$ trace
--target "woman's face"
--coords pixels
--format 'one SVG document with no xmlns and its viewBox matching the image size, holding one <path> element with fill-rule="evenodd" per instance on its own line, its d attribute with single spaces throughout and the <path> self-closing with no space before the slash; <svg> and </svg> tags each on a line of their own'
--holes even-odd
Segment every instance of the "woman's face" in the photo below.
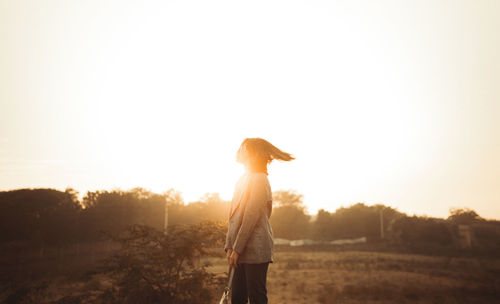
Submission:
<svg viewBox="0 0 500 304">
<path fill-rule="evenodd" d="M 249 153 L 245 144 L 243 143 L 237 152 L 237 156 L 236 158 L 237 162 L 239 162 L 245 165 L 249 164 L 248 163 L 249 158 Z"/>
</svg>

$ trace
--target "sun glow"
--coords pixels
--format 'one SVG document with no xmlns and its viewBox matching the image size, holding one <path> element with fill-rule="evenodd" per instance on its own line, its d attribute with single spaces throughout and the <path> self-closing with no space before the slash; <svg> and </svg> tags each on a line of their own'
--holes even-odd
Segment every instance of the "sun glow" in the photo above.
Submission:
<svg viewBox="0 0 500 304">
<path fill-rule="evenodd" d="M 494 29 L 499 27 L 493 12 L 468 10 L 465 6 L 451 9 L 443 4 L 418 3 L 410 10 L 394 5 L 382 5 L 366 1 L 335 2 L 323 1 L 255 1 L 248 3 L 229 1 L 147 1 L 141 4 L 123 1 L 92 1 L 78 2 L 42 1 L 35 3 L 15 1 L 0 10 L 1 20 L 8 25 L 9 36 L 4 34 L 1 81 L 8 89 L 0 91 L 4 116 L 0 122 L 0 186 L 5 189 L 21 187 L 73 187 L 82 191 L 119 187 L 125 189 L 139 186 L 159 192 L 174 188 L 182 192 L 186 201 L 196 200 L 207 192 L 219 192 L 223 198 L 230 199 L 236 179 L 244 170 L 235 160 L 236 151 L 244 137 L 262 137 L 297 157 L 292 163 L 272 163 L 270 171 L 272 189 L 295 189 L 303 195 L 311 213 L 322 207 L 329 210 L 360 201 L 393 205 L 404 211 L 445 216 L 452 205 L 466 204 L 488 214 L 494 214 L 493 202 L 500 198 L 495 186 L 500 162 L 494 153 L 500 146 L 495 113 L 499 113 L 498 88 L 493 81 L 498 57 L 492 51 L 500 46 Z M 461 16 L 474 13 L 472 21 L 466 23 Z"/>
</svg>

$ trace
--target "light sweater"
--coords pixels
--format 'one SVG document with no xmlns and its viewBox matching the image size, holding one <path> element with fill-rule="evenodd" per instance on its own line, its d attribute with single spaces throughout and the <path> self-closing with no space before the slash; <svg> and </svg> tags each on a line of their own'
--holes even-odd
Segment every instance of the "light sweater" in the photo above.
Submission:
<svg viewBox="0 0 500 304">
<path fill-rule="evenodd" d="M 231 248 L 239 254 L 238 263 L 244 263 L 253 264 L 264 263 L 273 261 L 273 232 L 269 220 L 272 210 L 272 194 L 270 185 L 266 173 L 258 172 L 248 172 L 241 176 L 236 185 L 231 205 L 229 217 L 229 224 L 226 237 L 225 250 Z"/>
</svg>

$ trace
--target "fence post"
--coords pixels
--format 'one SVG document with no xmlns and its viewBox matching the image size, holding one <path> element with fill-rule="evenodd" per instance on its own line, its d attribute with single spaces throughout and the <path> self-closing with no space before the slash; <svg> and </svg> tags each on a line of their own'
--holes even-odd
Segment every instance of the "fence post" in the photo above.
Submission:
<svg viewBox="0 0 500 304">
<path fill-rule="evenodd" d="M 380 235 L 381 239 L 384 239 L 384 231 L 383 214 L 383 209 L 381 208 L 379 213 L 380 215 Z"/>
<path fill-rule="evenodd" d="M 164 234 L 167 234 L 168 232 L 168 206 L 167 201 L 165 198 L 164 209 Z"/>
</svg>

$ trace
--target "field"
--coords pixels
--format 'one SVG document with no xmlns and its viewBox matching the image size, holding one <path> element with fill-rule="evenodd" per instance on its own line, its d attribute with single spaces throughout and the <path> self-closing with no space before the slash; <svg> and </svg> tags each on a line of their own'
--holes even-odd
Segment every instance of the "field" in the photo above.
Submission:
<svg viewBox="0 0 500 304">
<path fill-rule="evenodd" d="M 270 265 L 268 276 L 268 288 L 269 304 L 340 303 L 500 303 L 500 259 L 485 259 L 419 255 L 396 253 L 387 253 L 351 250 L 323 250 L 277 248 L 274 263 Z M 15 296 L 8 298 L 6 288 L 0 295 L 0 303 L 38 303 L 42 304 L 93 303 L 98 304 L 100 296 L 109 288 L 111 283 L 109 279 L 101 275 L 86 271 L 78 270 L 67 274 L 48 277 L 26 290 L 20 289 Z M 201 263 L 210 262 L 211 266 L 207 269 L 222 278 L 227 270 L 226 260 L 222 258 L 211 258 L 207 260 L 202 259 Z M 215 291 L 219 294 L 221 286 Z"/>
<path fill-rule="evenodd" d="M 318 252 L 283 251 L 275 253 L 275 263 L 270 265 L 268 277 L 268 288 L 269 302 L 275 304 L 294 303 L 298 304 L 313 303 L 500 303 L 500 260 L 485 260 L 466 258 L 434 257 L 417 255 L 352 251 Z M 227 268 L 221 261 L 214 261 L 218 264 L 213 267 L 213 271 L 222 272 Z"/>
</svg>

